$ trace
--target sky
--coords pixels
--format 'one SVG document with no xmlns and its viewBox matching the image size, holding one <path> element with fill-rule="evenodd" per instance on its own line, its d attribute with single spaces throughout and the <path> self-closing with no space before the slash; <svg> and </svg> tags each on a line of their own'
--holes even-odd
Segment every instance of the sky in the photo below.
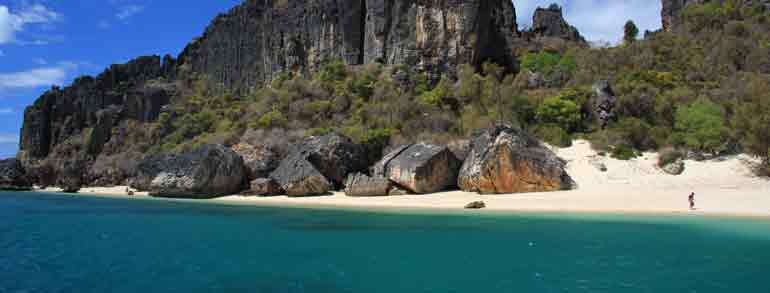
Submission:
<svg viewBox="0 0 770 293">
<path fill-rule="evenodd" d="M 215 16 L 238 4 L 238 0 L 0 0 L 0 158 L 16 156 L 24 108 L 33 103 L 38 96 L 53 85 L 67 85 L 77 76 L 98 74 L 111 64 L 122 63 L 138 56 L 147 55 L 178 54 L 189 41 L 198 36 Z M 660 0 L 514 0 L 519 26 L 524 27 L 531 25 L 533 12 L 536 7 L 557 3 L 564 7 L 565 18 L 590 41 L 618 42 L 622 36 L 622 26 L 628 19 L 635 20 L 641 31 L 658 29 L 660 25 Z"/>
</svg>

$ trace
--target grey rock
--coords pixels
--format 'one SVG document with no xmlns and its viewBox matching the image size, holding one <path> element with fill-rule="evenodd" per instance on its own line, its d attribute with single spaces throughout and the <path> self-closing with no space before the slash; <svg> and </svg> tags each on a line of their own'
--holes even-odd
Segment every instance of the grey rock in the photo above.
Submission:
<svg viewBox="0 0 770 293">
<path fill-rule="evenodd" d="M 593 99 L 594 109 L 593 111 L 600 124 L 603 129 L 612 121 L 616 118 L 615 108 L 618 100 L 615 95 L 607 80 L 601 80 L 593 85 L 594 95 Z"/>
<path fill-rule="evenodd" d="M 388 196 L 393 184 L 387 178 L 381 177 L 370 177 L 360 173 L 348 175 L 345 185 L 346 187 L 344 191 L 347 196 L 356 197 Z"/>
<path fill-rule="evenodd" d="M 282 192 L 281 187 L 271 178 L 257 178 L 259 179 L 252 180 L 250 184 L 251 188 L 247 193 L 248 195 L 265 196 L 273 196 L 280 195 Z"/>
<path fill-rule="evenodd" d="M 242 158 L 230 149 L 221 145 L 205 145 L 191 152 L 178 155 L 164 155 L 147 157 L 138 167 L 138 175 L 132 180 L 131 187 L 140 190 L 149 192 L 151 196 L 189 198 L 210 198 L 232 194 L 236 194 L 242 190 L 247 179 L 245 167 Z"/>
<path fill-rule="evenodd" d="M 387 155 L 373 167 L 373 175 L 375 176 L 387 178 L 399 186 L 414 193 L 420 194 L 435 193 L 455 186 L 458 171 L 461 163 L 455 156 L 448 147 L 421 143 L 399 147 Z"/>
<path fill-rule="evenodd" d="M 677 159 L 677 160 L 661 167 L 661 170 L 670 175 L 681 175 L 685 170 L 685 162 L 681 159 Z"/>
<path fill-rule="evenodd" d="M 552 4 L 547 8 L 537 8 L 534 13 L 531 31 L 535 37 L 552 37 L 586 44 L 586 40 L 582 37 L 576 28 L 567 23 L 563 16 L 561 7 L 556 4 Z"/>
<path fill-rule="evenodd" d="M 285 191 L 288 196 L 296 197 L 325 195 L 331 190 L 332 185 L 320 171 L 300 154 L 293 154 L 283 160 L 278 168 L 271 173 L 270 177 Z"/>
<path fill-rule="evenodd" d="M 389 192 L 388 195 L 391 196 L 402 196 L 411 194 L 406 190 L 397 186 L 393 186 Z"/>
<path fill-rule="evenodd" d="M 10 159 L 0 160 L 0 190 L 31 190 L 32 185 L 20 161 L 14 158 Z"/>
<path fill-rule="evenodd" d="M 342 188 L 346 179 L 348 174 L 365 171 L 372 163 L 365 147 L 354 143 L 348 138 L 344 136 L 334 133 L 321 136 L 316 136 L 306 139 L 298 148 L 294 150 L 295 155 L 301 156 L 309 162 L 336 188 Z"/>
<path fill-rule="evenodd" d="M 475 201 L 465 205 L 464 209 L 482 209 L 486 208 L 486 205 L 484 201 Z"/>
<path fill-rule="evenodd" d="M 532 136 L 520 130 L 505 126 L 500 126 L 478 132 L 472 138 L 472 149 L 462 166 L 457 183 L 463 191 L 487 194 L 537 192 L 563 190 L 572 188 L 574 182 L 565 170 L 566 163 Z"/>
<path fill-rule="evenodd" d="M 242 157 L 247 168 L 249 178 L 251 179 L 264 178 L 269 176 L 269 174 L 277 168 L 283 158 L 281 152 L 269 146 L 265 145 L 252 146 L 252 145 L 241 143 L 230 148 Z"/>
</svg>

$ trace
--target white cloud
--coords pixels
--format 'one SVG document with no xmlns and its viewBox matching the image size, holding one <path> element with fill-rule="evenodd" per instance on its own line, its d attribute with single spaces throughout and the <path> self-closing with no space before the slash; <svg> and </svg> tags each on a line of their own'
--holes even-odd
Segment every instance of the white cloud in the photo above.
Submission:
<svg viewBox="0 0 770 293">
<path fill-rule="evenodd" d="M 15 110 L 13 108 L 3 107 L 5 108 L 0 108 L 0 115 L 7 114 L 11 114 L 15 113 Z"/>
<path fill-rule="evenodd" d="M 16 134 L 14 134 L 0 133 L 0 144 L 18 143 L 19 141 L 19 136 Z"/>
<path fill-rule="evenodd" d="M 143 11 L 144 10 L 144 6 L 138 5 L 127 5 L 121 7 L 116 15 L 116 18 L 120 20 L 126 20 L 131 17 Z"/>
<path fill-rule="evenodd" d="M 627 20 L 633 20 L 642 32 L 646 30 L 654 31 L 661 28 L 660 12 L 662 2 L 649 0 L 556 0 L 513 0 L 517 14 L 517 20 L 520 26 L 526 27 L 531 25 L 534 10 L 538 7 L 546 7 L 553 2 L 562 6 L 567 21 L 574 26 L 590 41 L 606 41 L 617 44 L 622 38 L 623 26 Z"/>
<path fill-rule="evenodd" d="M 5 73 L 0 73 L 0 90 L 4 89 L 21 88 L 31 88 L 63 84 L 69 73 L 77 68 L 80 64 L 69 62 L 62 62 L 54 66 L 37 68 L 19 72 Z"/>
<path fill-rule="evenodd" d="M 24 6 L 15 13 L 10 10 L 8 6 L 0 5 L 0 44 L 11 42 L 16 40 L 15 34 L 22 31 L 26 25 L 33 24 L 48 24 L 57 21 L 61 19 L 61 14 L 57 13 L 40 4 Z"/>
</svg>

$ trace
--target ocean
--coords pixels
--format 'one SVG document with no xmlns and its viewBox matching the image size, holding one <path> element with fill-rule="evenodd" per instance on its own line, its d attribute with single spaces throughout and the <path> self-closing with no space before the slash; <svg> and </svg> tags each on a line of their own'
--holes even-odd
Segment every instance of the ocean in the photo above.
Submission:
<svg viewBox="0 0 770 293">
<path fill-rule="evenodd" d="M 484 211 L 354 210 L 237 206 L 183 201 L 122 199 L 35 193 L 0 193 L 0 292 L 402 292 L 770 292 L 770 220 L 689 215 L 618 215 L 519 213 L 495 213 Z"/>
</svg>

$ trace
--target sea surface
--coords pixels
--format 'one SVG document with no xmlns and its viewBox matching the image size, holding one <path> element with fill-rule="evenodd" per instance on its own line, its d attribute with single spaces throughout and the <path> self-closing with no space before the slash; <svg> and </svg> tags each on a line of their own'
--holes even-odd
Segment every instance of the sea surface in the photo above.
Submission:
<svg viewBox="0 0 770 293">
<path fill-rule="evenodd" d="M 540 213 L 508 214 L 473 211 L 442 212 L 405 210 L 376 211 L 238 206 L 181 201 L 121 199 L 32 193 L 0 193 L 0 292 L 388 292 L 770 292 L 770 219 L 704 217 L 693 215 L 573 215 Z"/>
</svg>

